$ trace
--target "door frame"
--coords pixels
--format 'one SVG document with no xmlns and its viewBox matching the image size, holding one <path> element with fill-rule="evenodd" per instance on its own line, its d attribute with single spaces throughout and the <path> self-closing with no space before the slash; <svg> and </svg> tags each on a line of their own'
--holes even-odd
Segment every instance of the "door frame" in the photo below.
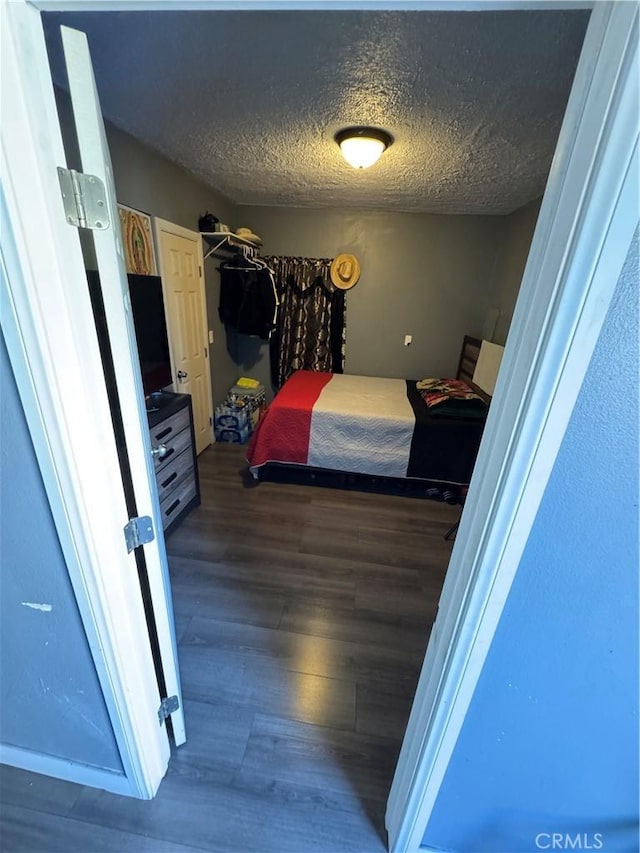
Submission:
<svg viewBox="0 0 640 853">
<path fill-rule="evenodd" d="M 596 4 L 570 99 L 571 112 L 563 123 L 564 146 L 558 146 L 531 249 L 474 478 L 460 526 L 438 616 L 432 632 L 390 798 L 386 821 L 393 850 L 416 850 L 421 840 L 420 827 L 436 797 L 496 628 L 521 553 L 527 539 L 607 310 L 637 221 L 637 103 L 628 103 L 634 68 L 620 58 L 619 43 L 628 34 L 630 17 L 638 12 L 634 4 Z M 443 10 L 488 10 L 592 7 L 592 3 L 550 3 L 546 0 L 520 2 L 435 0 L 395 4 L 384 0 L 374 7 Z M 32 0 L 39 10 L 103 8 L 103 0 Z M 218 0 L 184 1 L 179 8 L 256 8 L 258 3 Z M 314 9 L 371 9 L 371 2 L 315 0 Z M 303 1 L 265 0 L 260 9 L 305 8 Z M 54 206 L 40 205 L 38 216 L 49 218 L 60 207 L 53 194 Z M 144 9 L 178 7 L 175 2 L 145 2 Z M 25 264 L 42 248 L 39 244 L 25 249 Z M 114 1 L 108 8 L 135 8 L 139 4 Z M 474 569 L 453 577 L 466 560 Z M 483 477 L 490 487 L 482 489 L 477 485 Z M 609 118 L 601 127 L 603 109 Z M 524 343 L 515 332 L 524 329 Z"/>
<path fill-rule="evenodd" d="M 2 108 L 11 114 L 11 121 L 1 122 L 2 320 L 9 356 L 55 524 L 123 762 L 124 776 L 16 748 L 2 747 L 1 760 L 23 768 L 143 798 L 153 797 L 167 769 L 170 751 L 166 727 L 158 725 L 159 695 L 134 553 L 128 553 L 123 530 L 128 517 L 101 358 L 77 227 L 67 225 L 56 168 L 66 162 L 39 10 L 24 2 L 1 3 L 2 75 Z"/>
<path fill-rule="evenodd" d="M 552 164 L 478 457 L 465 503 L 389 797 L 386 822 L 392 853 L 418 853 L 424 836 L 552 470 L 640 217 L 639 108 L 638 4 L 602 2 L 593 9 Z"/>
<path fill-rule="evenodd" d="M 197 247 L 199 286 L 203 322 L 202 335 L 208 365 L 207 386 L 208 409 L 210 422 L 210 435 L 211 443 L 215 443 L 213 420 L 212 369 L 211 350 L 208 338 L 209 325 L 208 318 L 202 237 L 199 233 L 158 217 L 153 216 L 153 226 L 157 249 L 158 268 L 162 279 L 162 285 L 165 305 L 167 305 L 167 295 L 165 289 L 165 280 L 162 253 L 162 237 L 165 233 L 195 241 Z M 169 313 L 165 311 L 167 318 L 167 331 L 169 339 L 172 376 L 175 377 L 176 373 L 170 324 Z M 174 378 L 173 389 L 177 390 Z"/>
</svg>

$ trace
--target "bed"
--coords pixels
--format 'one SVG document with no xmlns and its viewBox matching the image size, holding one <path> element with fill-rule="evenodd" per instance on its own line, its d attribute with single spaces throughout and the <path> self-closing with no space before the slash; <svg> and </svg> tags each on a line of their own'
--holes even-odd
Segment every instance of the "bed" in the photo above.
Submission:
<svg viewBox="0 0 640 853">
<path fill-rule="evenodd" d="M 481 358 L 484 342 L 466 335 L 462 348 L 457 374 L 477 396 L 481 410 L 468 417 L 458 412 L 450 416 L 428 406 L 417 381 L 302 371 L 295 372 L 284 385 L 261 420 L 249 446 L 247 458 L 251 473 L 257 479 L 281 478 L 285 471 L 311 474 L 316 482 L 319 475 L 349 475 L 349 482 L 339 481 L 330 484 L 360 486 L 363 482 L 414 483 L 428 496 L 458 502 L 462 490 L 468 485 L 482 435 L 490 396 L 474 379 L 486 358 Z"/>
</svg>

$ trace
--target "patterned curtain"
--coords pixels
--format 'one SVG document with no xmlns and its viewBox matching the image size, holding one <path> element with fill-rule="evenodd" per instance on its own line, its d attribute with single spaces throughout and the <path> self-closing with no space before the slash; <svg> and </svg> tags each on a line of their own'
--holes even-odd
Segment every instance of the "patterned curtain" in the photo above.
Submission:
<svg viewBox="0 0 640 853">
<path fill-rule="evenodd" d="M 278 390 L 293 372 L 299 369 L 342 373 L 344 369 L 346 330 L 346 308 L 345 291 L 335 288 L 330 279 L 331 259 L 313 259 L 290 257 L 273 257 L 264 259 L 273 270 L 280 303 L 277 326 L 271 338 L 270 350 L 272 382 Z"/>
</svg>

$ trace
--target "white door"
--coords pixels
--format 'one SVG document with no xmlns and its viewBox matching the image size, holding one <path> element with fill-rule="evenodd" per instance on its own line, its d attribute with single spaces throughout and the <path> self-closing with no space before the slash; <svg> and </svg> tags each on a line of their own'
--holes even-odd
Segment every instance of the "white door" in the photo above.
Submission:
<svg viewBox="0 0 640 853">
<path fill-rule="evenodd" d="M 198 233 L 188 231 L 165 221 L 156 219 L 156 229 L 174 380 L 174 389 L 181 393 L 189 393 L 192 398 L 196 451 L 199 455 L 212 442 L 212 405 L 208 350 L 201 239 Z"/>
<path fill-rule="evenodd" d="M 106 321 L 111 347 L 137 514 L 152 518 L 155 536 L 151 542 L 143 545 L 162 668 L 168 697 L 176 697 L 178 708 L 170 715 L 177 746 L 186 740 L 178 664 L 170 581 L 154 471 L 149 432 L 137 351 L 110 158 L 86 37 L 83 33 L 62 26 L 62 37 L 79 148 L 84 173 L 97 176 L 105 186 L 110 225 L 107 229 L 93 231 L 97 262 L 102 291 Z"/>
</svg>

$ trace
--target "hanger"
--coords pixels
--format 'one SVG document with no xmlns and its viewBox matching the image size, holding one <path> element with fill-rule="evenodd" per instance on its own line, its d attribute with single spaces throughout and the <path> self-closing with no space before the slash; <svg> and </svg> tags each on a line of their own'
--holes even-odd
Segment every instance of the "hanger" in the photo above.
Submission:
<svg viewBox="0 0 640 853">
<path fill-rule="evenodd" d="M 245 261 L 250 266 L 243 266 L 229 265 L 228 268 L 230 269 L 242 271 L 254 271 L 268 269 L 272 272 L 265 262 L 254 255 L 254 253 L 258 250 L 253 247 L 245 246 L 238 246 L 239 249 Z"/>
</svg>

